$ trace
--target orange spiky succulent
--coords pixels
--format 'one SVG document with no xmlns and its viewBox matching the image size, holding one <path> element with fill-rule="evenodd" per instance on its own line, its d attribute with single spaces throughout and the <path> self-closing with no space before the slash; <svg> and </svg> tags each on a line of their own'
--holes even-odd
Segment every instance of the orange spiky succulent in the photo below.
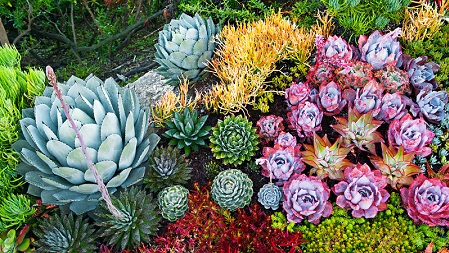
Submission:
<svg viewBox="0 0 449 253">
<path fill-rule="evenodd" d="M 350 161 L 346 159 L 347 154 L 351 151 L 351 148 L 342 147 L 342 139 L 340 138 L 333 143 L 335 144 L 331 144 L 326 135 L 322 138 L 315 133 L 314 132 L 313 145 L 303 144 L 306 150 L 302 152 L 303 158 L 303 162 L 311 166 L 310 175 L 316 173 L 317 177 L 321 179 L 328 177 L 331 179 L 343 179 L 343 168 L 352 164 Z"/>
<path fill-rule="evenodd" d="M 382 135 L 376 130 L 383 122 L 378 120 L 373 119 L 373 116 L 371 112 L 364 114 L 360 114 L 357 110 L 349 108 L 348 111 L 348 118 L 340 117 L 334 117 L 338 122 L 340 124 L 332 125 L 330 126 L 343 137 L 343 146 L 347 148 L 351 148 L 356 147 L 361 150 L 365 151 L 369 151 L 370 153 L 375 154 L 375 144 L 384 142 Z"/>
<path fill-rule="evenodd" d="M 398 189 L 405 185 L 410 185 L 413 181 L 412 176 L 417 174 L 422 173 L 422 169 L 418 166 L 412 163 L 412 161 L 415 155 L 412 151 L 412 153 L 405 154 L 403 146 L 400 146 L 397 151 L 393 146 L 388 146 L 382 143 L 382 149 L 383 157 L 374 156 L 370 156 L 371 161 L 375 168 L 381 171 L 383 175 L 387 177 L 388 182 L 394 189 Z"/>
</svg>

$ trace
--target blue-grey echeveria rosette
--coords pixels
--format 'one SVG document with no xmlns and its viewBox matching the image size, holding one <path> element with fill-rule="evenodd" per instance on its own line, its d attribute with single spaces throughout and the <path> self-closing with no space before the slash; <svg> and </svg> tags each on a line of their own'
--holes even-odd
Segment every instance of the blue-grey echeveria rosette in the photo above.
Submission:
<svg viewBox="0 0 449 253">
<path fill-rule="evenodd" d="M 435 79 L 435 73 L 439 70 L 440 66 L 433 62 L 427 62 L 428 58 L 427 56 L 423 56 L 416 58 L 411 58 L 411 56 L 407 54 L 403 54 L 403 69 L 410 74 L 410 82 L 415 90 L 415 94 L 417 94 L 422 90 L 426 88 L 430 90 L 437 89 L 438 85 Z"/>
<path fill-rule="evenodd" d="M 294 174 L 283 186 L 284 199 L 283 203 L 283 207 L 287 215 L 287 220 L 291 222 L 300 223 L 306 218 L 311 223 L 316 225 L 320 223 L 320 218 L 330 216 L 333 210 L 332 205 L 328 200 L 330 195 L 330 190 L 327 185 L 316 177 L 312 176 L 308 177 L 303 174 Z"/>
<path fill-rule="evenodd" d="M 400 44 L 397 39 L 401 32 L 401 27 L 394 30 L 384 35 L 379 31 L 377 30 L 367 37 L 366 35 L 361 35 L 358 40 L 359 50 L 361 54 L 361 60 L 365 61 L 371 64 L 374 70 L 378 70 L 383 68 L 387 63 L 394 62 L 397 67 L 400 67 L 402 64 L 402 49 Z"/>
<path fill-rule="evenodd" d="M 282 188 L 278 186 L 271 183 L 267 184 L 266 184 L 261 188 L 260 189 L 258 193 L 258 201 L 263 205 L 265 209 L 269 209 L 276 210 L 279 208 L 279 205 L 283 198 Z"/>
<path fill-rule="evenodd" d="M 446 104 L 448 103 L 448 93 L 445 91 L 430 91 L 429 88 L 425 88 L 421 90 L 417 96 L 417 106 L 412 106 L 411 113 L 415 116 L 419 115 L 424 117 L 428 122 L 433 123 L 438 123 L 444 118 L 446 114 L 444 109 Z"/>
</svg>

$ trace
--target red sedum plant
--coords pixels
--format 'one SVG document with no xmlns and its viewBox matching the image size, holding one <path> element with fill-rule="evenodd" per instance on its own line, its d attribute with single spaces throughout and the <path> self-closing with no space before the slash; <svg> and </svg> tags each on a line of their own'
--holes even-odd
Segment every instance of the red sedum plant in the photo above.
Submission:
<svg viewBox="0 0 449 253">
<path fill-rule="evenodd" d="M 232 216 L 229 212 L 221 208 L 210 199 L 210 194 L 208 186 L 201 187 L 195 182 L 194 189 L 189 195 L 189 210 L 184 217 L 168 225 L 165 233 L 155 238 L 154 248 L 141 248 L 139 252 L 146 253 L 182 252 L 221 253 L 253 252 L 280 253 L 289 252 L 291 253 L 300 252 L 299 245 L 303 242 L 301 232 L 290 233 L 277 229 L 271 227 L 271 217 L 265 214 L 261 208 L 256 204 L 252 205 L 248 210 L 242 209 L 238 209 Z"/>
</svg>

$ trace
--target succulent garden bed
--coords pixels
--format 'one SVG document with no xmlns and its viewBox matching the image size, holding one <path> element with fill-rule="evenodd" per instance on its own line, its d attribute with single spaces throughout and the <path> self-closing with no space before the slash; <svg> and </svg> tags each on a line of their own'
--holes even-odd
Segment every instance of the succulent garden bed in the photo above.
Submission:
<svg viewBox="0 0 449 253">
<path fill-rule="evenodd" d="M 0 80 L 2 101 L 0 120 L 2 158 L 0 215 L 0 252 L 294 252 L 449 252 L 449 164 L 448 160 L 449 112 L 447 87 L 449 26 L 444 21 L 447 1 L 432 4 L 389 1 L 385 8 L 370 1 L 323 1 L 319 4 L 306 1 L 299 4 L 282 3 L 289 7 L 290 19 L 280 11 L 266 10 L 261 19 L 251 19 L 253 13 L 240 9 L 234 13 L 228 2 L 202 9 L 192 3 L 180 1 L 179 10 L 198 13 L 191 15 L 182 13 L 165 25 L 155 45 L 159 73 L 177 90 L 166 94 L 154 105 L 141 105 L 134 91 L 129 89 L 122 90 L 112 78 L 102 80 L 92 75 L 59 82 L 51 66 L 44 71 L 20 68 L 20 55 L 14 47 L 5 46 L 0 49 L 0 67 L 6 77 Z M 245 17 L 245 21 L 225 25 L 213 23 L 216 16 L 205 18 L 208 11 L 222 18 Z M 317 13 L 317 22 L 309 26 L 295 24 L 310 22 L 308 10 Z M 261 10 L 261 1 L 249 1 L 248 8 Z M 356 21 L 351 9 L 359 11 L 361 20 Z M 338 34 L 350 29 L 351 35 Z"/>
</svg>

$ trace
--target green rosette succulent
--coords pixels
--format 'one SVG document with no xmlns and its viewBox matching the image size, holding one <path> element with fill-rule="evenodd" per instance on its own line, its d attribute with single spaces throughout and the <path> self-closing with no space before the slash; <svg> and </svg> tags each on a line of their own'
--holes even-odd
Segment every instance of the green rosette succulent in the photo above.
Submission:
<svg viewBox="0 0 449 253">
<path fill-rule="evenodd" d="M 239 170 L 235 169 L 230 169 L 221 172 L 214 178 L 213 183 L 211 187 L 211 197 L 217 204 L 223 208 L 233 211 L 238 208 L 242 208 L 247 205 L 251 202 L 251 198 L 253 194 L 253 183 L 249 177 L 244 173 Z"/>
<path fill-rule="evenodd" d="M 170 145 L 175 146 L 179 149 L 183 148 L 187 156 L 189 155 L 192 149 L 198 151 L 199 146 L 206 146 L 205 139 L 209 132 L 212 127 L 204 125 L 208 117 L 207 115 L 200 117 L 199 118 L 197 110 L 190 111 L 190 110 L 187 106 L 181 115 L 179 112 L 174 112 L 172 121 L 166 123 L 169 130 L 164 133 L 163 136 L 172 139 L 169 143 Z"/>
<path fill-rule="evenodd" d="M 95 229 L 92 224 L 89 224 L 88 219 L 81 216 L 74 218 L 73 214 L 69 213 L 68 215 L 61 214 L 61 215 L 56 214 L 51 216 L 47 219 L 43 219 L 38 228 L 33 230 L 33 233 L 39 238 L 35 243 L 38 248 L 37 252 L 66 253 L 88 253 L 93 252 L 97 249 L 95 241 L 96 237 Z"/>
<path fill-rule="evenodd" d="M 190 175 L 192 168 L 188 167 L 189 165 L 185 158 L 185 155 L 181 155 L 179 149 L 173 148 L 170 145 L 166 148 L 156 148 L 150 156 L 148 164 L 148 172 L 145 177 L 144 182 L 147 188 L 152 192 L 156 192 L 160 190 L 165 187 L 178 184 L 181 185 L 185 185 L 192 175 Z"/>
<path fill-rule="evenodd" d="M 147 195 L 145 191 L 134 186 L 127 188 L 121 193 L 119 197 L 112 196 L 112 204 L 121 212 L 122 216 L 120 219 L 111 214 L 105 202 L 101 202 L 95 216 L 97 226 L 100 227 L 99 232 L 99 236 L 104 238 L 108 245 L 113 246 L 121 251 L 135 248 L 143 242 L 149 242 L 151 236 L 156 234 L 161 218 L 157 211 L 157 206 L 151 195 Z"/>
<path fill-rule="evenodd" d="M 58 85 L 63 97 L 69 108 L 69 112 L 84 139 L 86 151 L 110 193 L 114 192 L 119 188 L 124 188 L 142 181 L 146 169 L 142 165 L 161 138 L 155 134 L 147 134 L 149 119 L 149 111 L 147 107 L 141 108 L 134 91 L 127 89 L 122 93 L 116 82 L 111 78 L 104 82 L 94 76 L 90 76 L 85 80 L 74 77 L 70 78 L 66 83 Z M 22 163 L 18 165 L 17 170 L 29 184 L 28 193 L 41 198 L 44 204 L 55 204 L 79 214 L 95 209 L 101 196 L 99 189 L 92 172 L 88 167 L 83 150 L 75 132 L 65 114 L 59 100 L 55 95 L 52 87 L 47 87 L 42 96 L 36 97 L 34 108 L 23 109 L 23 118 L 20 122 L 23 136 L 14 145 L 15 150 L 21 153 Z"/>
<path fill-rule="evenodd" d="M 188 195 L 189 191 L 184 187 L 180 185 L 173 185 L 175 186 L 170 186 L 163 189 L 158 195 L 158 205 L 163 217 L 167 219 L 172 222 L 182 217 L 188 209 Z"/>
<path fill-rule="evenodd" d="M 196 81 L 202 77 L 207 63 L 211 58 L 216 45 L 214 38 L 219 29 L 215 26 L 211 17 L 205 20 L 198 14 L 192 17 L 183 12 L 178 20 L 172 20 L 169 24 L 165 25 L 163 30 L 159 32 L 159 37 L 158 42 L 155 46 L 156 50 L 155 59 L 161 66 L 156 70 L 167 79 L 165 83 L 176 86 L 180 84 L 180 77 L 187 78 L 192 81 Z"/>
<path fill-rule="evenodd" d="M 212 128 L 213 134 L 209 137 L 211 150 L 215 158 L 222 159 L 223 163 L 226 164 L 240 165 L 245 161 L 250 160 L 252 156 L 254 156 L 258 148 L 258 136 L 255 129 L 252 127 L 252 123 L 240 115 L 238 116 L 227 116 L 222 122 L 220 119 L 216 126 Z"/>
</svg>

